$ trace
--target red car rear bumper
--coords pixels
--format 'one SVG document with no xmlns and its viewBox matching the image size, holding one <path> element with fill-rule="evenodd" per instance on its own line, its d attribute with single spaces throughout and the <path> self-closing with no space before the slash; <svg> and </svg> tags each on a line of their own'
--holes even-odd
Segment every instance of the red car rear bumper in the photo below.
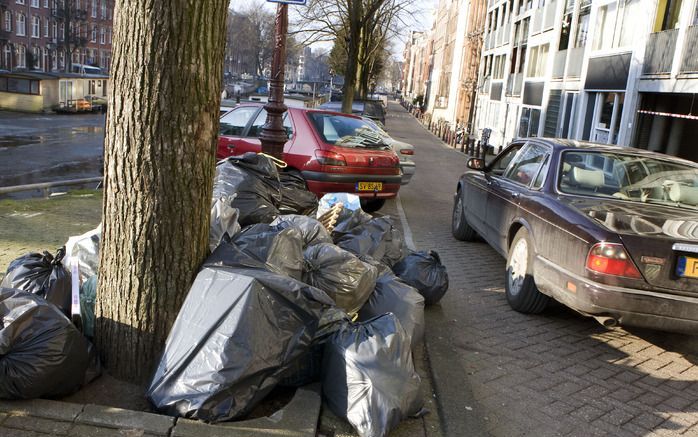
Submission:
<svg viewBox="0 0 698 437">
<path fill-rule="evenodd" d="M 379 198 L 386 199 L 396 197 L 401 185 L 402 175 L 373 175 L 351 174 L 339 174 L 307 171 L 303 171 L 302 174 L 306 181 L 309 190 L 314 193 L 319 197 L 325 194 L 335 192 L 346 192 L 355 194 L 363 198 Z M 357 191 L 357 182 L 381 182 L 383 186 L 381 191 L 373 192 L 361 192 Z"/>
</svg>

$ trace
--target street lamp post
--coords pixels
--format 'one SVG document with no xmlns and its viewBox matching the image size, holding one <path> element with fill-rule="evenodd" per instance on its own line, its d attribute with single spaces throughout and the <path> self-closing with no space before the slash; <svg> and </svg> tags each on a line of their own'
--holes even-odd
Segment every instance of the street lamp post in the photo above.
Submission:
<svg viewBox="0 0 698 437">
<path fill-rule="evenodd" d="M 267 119 L 261 130 L 260 136 L 262 152 L 283 160 L 283 148 L 288 139 L 286 131 L 283 125 L 283 114 L 288 110 L 284 102 L 284 87 L 286 52 L 286 41 L 288 26 L 288 4 L 277 4 L 275 27 L 274 44 L 268 102 L 264 107 L 267 112 Z"/>
<path fill-rule="evenodd" d="M 330 75 L 330 82 L 329 97 L 328 101 L 330 102 L 332 101 L 333 83 L 333 79 L 335 75 L 335 73 L 334 69 L 330 69 L 329 73 Z"/>
</svg>

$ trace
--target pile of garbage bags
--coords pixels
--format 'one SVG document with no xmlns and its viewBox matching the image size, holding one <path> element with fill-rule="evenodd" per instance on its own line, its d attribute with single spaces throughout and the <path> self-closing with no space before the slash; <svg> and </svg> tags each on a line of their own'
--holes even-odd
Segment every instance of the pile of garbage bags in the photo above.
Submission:
<svg viewBox="0 0 698 437">
<path fill-rule="evenodd" d="M 388 215 L 374 217 L 361 210 L 358 196 L 336 192 L 318 200 L 307 188 L 299 173 L 278 167 L 278 162 L 265 155 L 249 153 L 218 162 L 211 201 L 210 254 L 203 263 L 174 323 L 146 395 L 156 409 L 170 415 L 215 422 L 244 418 L 278 385 L 296 386 L 322 380 L 325 403 L 336 415 L 346 418 L 361 436 L 381 436 L 421 409 L 420 381 L 412 360 L 412 352 L 422 344 L 424 333 L 424 306 L 438 302 L 448 289 L 448 276 L 436 252 L 409 252 L 399 229 Z M 0 291 L 0 398 L 26 398 L 63 395 L 76 390 L 94 374 L 94 351 L 89 341 L 93 336 L 101 228 L 73 238 L 57 254 L 28 254 L 12 262 Z M 317 218 L 340 201 L 344 207 L 329 231 Z"/>
<path fill-rule="evenodd" d="M 161 359 L 146 396 L 157 409 L 168 414 L 212 422 L 242 419 L 277 385 L 297 385 L 322 380 L 325 403 L 336 414 L 347 419 L 362 436 L 385 435 L 402 420 L 419 412 L 423 403 L 420 393 L 420 379 L 414 368 L 411 353 L 422 344 L 424 333 L 424 309 L 428 296 L 445 292 L 449 282 L 437 255 L 431 255 L 430 263 L 417 263 L 419 254 L 408 251 L 401 232 L 389 216 L 374 217 L 362 211 L 358 197 L 344 193 L 333 193 L 291 214 L 282 214 L 285 208 L 265 191 L 247 212 L 239 211 L 241 231 L 222 239 L 202 267 L 170 333 Z M 251 163 L 247 155 L 220 163 L 216 183 L 220 187 L 253 186 L 252 182 L 238 179 Z M 340 201 L 344 206 L 331 233 L 317 219 Z M 254 219 L 249 211 L 272 210 L 271 205 L 279 211 L 272 218 Z M 259 168 L 270 169 L 274 162 L 263 156 L 254 157 Z M 225 196 L 238 196 L 240 192 L 226 191 Z M 221 166 L 239 169 L 221 171 Z M 251 172 L 246 178 L 259 177 Z"/>
</svg>

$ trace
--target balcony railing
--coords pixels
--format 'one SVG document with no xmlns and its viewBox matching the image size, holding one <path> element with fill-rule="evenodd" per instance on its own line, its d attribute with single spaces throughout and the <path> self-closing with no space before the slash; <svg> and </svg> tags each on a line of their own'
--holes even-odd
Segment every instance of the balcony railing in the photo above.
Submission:
<svg viewBox="0 0 698 437">
<path fill-rule="evenodd" d="M 685 46 L 680 69 L 680 73 L 687 73 L 698 72 L 698 24 L 687 28 L 684 45 Z"/>
<path fill-rule="evenodd" d="M 567 70 L 566 77 L 580 77 L 582 69 L 584 49 L 584 47 L 576 47 L 568 50 L 569 61 Z"/>
<path fill-rule="evenodd" d="M 553 67 L 552 78 L 561 78 L 564 76 L 565 62 L 568 54 L 568 50 L 563 50 L 555 53 L 553 60 Z"/>
<path fill-rule="evenodd" d="M 650 34 L 647 42 L 643 67 L 643 74 L 654 74 L 671 73 L 672 64 L 676 47 L 676 41 L 678 34 L 678 29 L 672 29 Z"/>
</svg>

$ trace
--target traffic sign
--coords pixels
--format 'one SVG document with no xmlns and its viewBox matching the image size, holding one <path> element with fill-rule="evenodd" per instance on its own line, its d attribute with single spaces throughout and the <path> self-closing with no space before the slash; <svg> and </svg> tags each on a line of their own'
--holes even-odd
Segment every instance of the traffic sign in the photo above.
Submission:
<svg viewBox="0 0 698 437">
<path fill-rule="evenodd" d="M 286 4 L 300 5 L 304 5 L 306 4 L 306 0 L 266 0 L 269 2 L 279 3 Z"/>
</svg>

